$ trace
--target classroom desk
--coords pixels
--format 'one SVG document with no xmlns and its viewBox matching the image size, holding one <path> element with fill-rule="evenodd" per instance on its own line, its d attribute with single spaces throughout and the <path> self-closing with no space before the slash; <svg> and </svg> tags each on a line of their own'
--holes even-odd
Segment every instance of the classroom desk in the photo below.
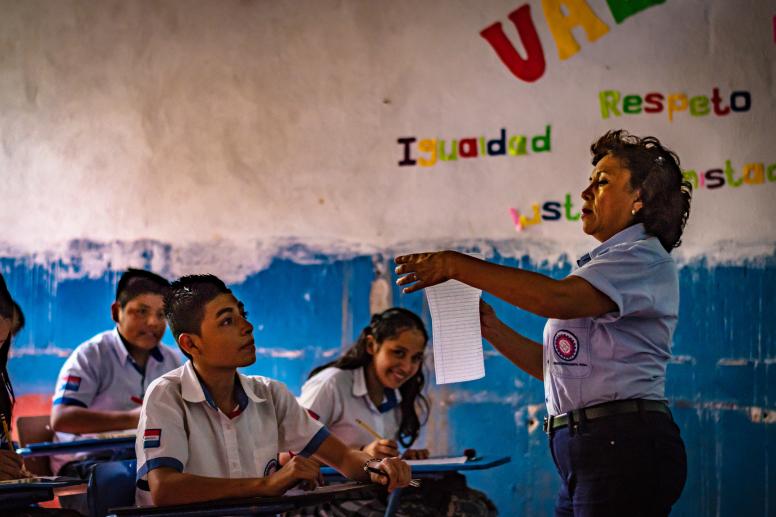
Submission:
<svg viewBox="0 0 776 517">
<path fill-rule="evenodd" d="M 459 472 L 468 471 L 485 470 L 503 465 L 511 461 L 511 456 L 483 456 L 468 461 L 464 463 L 448 464 L 428 464 L 412 466 L 412 478 L 437 478 L 441 477 L 448 472 Z M 386 510 L 384 517 L 394 517 L 398 509 L 403 488 L 392 491 L 388 499 Z M 321 472 L 326 479 L 332 481 L 344 479 L 336 470 L 330 467 L 322 467 Z"/>
<path fill-rule="evenodd" d="M 129 507 L 113 508 L 109 510 L 108 517 L 139 517 L 143 516 L 166 517 L 178 516 L 197 517 L 220 517 L 224 515 L 235 516 L 256 516 L 273 515 L 335 500 L 375 498 L 379 487 L 375 485 L 351 482 L 341 485 L 328 486 L 320 488 L 313 492 L 306 492 L 276 497 L 262 497 L 224 500 L 182 505 L 175 505 L 160 507 Z"/>
<path fill-rule="evenodd" d="M 86 490 L 86 482 L 82 480 L 74 478 L 62 478 L 55 481 L 25 482 L 16 483 L 0 482 L 0 508 L 6 509 L 21 508 L 41 502 L 52 500 L 56 496 L 77 493 L 84 493 Z"/>
<path fill-rule="evenodd" d="M 77 440 L 69 442 L 44 442 L 31 444 L 17 449 L 17 453 L 24 457 L 48 456 L 62 454 L 72 454 L 86 452 L 97 452 L 110 451 L 117 452 L 129 449 L 134 449 L 135 443 L 135 436 L 127 437 L 105 438 L 93 438 Z"/>
</svg>

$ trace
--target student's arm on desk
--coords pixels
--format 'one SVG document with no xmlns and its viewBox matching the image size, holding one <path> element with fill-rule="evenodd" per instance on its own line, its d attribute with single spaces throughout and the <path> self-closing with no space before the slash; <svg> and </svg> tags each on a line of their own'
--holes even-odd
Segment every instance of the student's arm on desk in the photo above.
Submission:
<svg viewBox="0 0 776 517">
<path fill-rule="evenodd" d="M 295 456 L 279 470 L 269 476 L 260 478 L 213 478 L 178 472 L 174 468 L 162 467 L 152 470 L 147 474 L 152 500 L 155 505 L 169 505 L 193 503 L 220 499 L 262 496 L 280 496 L 301 481 L 307 481 L 316 485 L 320 475 L 319 464 L 311 459 Z"/>
<path fill-rule="evenodd" d="M 519 334 L 502 322 L 490 305 L 480 300 L 480 315 L 482 336 L 489 342 L 503 355 L 521 369 L 530 375 L 543 381 L 543 345 L 527 338 Z"/>
<path fill-rule="evenodd" d="M 382 459 L 375 466 L 387 474 L 387 477 L 372 473 L 368 474 L 363 470 L 364 463 L 372 457 L 366 452 L 349 448 L 335 436 L 329 435 L 321 444 L 314 454 L 315 458 L 331 466 L 347 477 L 356 481 L 369 482 L 386 485 L 389 492 L 408 485 L 411 479 L 411 469 L 404 461 L 396 457 Z"/>
<path fill-rule="evenodd" d="M 54 431 L 78 434 L 103 432 L 136 428 L 138 424 L 141 408 L 125 411 L 99 411 L 72 405 L 57 404 L 52 407 L 51 426 Z"/>
<path fill-rule="evenodd" d="M 23 464 L 21 456 L 8 450 L 0 449 L 0 481 L 24 478 L 25 474 L 23 470 Z"/>
</svg>

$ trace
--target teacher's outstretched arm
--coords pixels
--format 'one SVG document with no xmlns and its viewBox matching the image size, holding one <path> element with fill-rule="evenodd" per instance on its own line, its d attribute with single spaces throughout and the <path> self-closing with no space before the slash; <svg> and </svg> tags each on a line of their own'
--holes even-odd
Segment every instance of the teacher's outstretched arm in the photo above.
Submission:
<svg viewBox="0 0 776 517">
<path fill-rule="evenodd" d="M 597 316 L 617 310 L 616 304 L 607 296 L 580 277 L 572 276 L 557 280 L 541 274 L 491 263 L 454 251 L 453 250 L 396 256 L 396 274 L 401 275 L 396 284 L 406 286 L 403 291 L 409 293 L 453 279 L 482 290 L 524 310 L 547 318 L 566 319 Z"/>
</svg>

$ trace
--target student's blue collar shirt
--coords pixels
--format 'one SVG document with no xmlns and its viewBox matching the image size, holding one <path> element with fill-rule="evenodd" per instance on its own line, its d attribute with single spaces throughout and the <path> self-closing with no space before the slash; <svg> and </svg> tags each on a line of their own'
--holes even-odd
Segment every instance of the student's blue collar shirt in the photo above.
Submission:
<svg viewBox="0 0 776 517">
<path fill-rule="evenodd" d="M 597 317 L 566 320 L 550 319 L 544 328 L 544 376 L 546 401 L 549 414 L 554 415 L 608 401 L 638 398 L 664 400 L 666 366 L 671 354 L 671 342 L 678 318 L 679 293 L 677 268 L 672 258 L 661 245 L 659 239 L 646 233 L 642 223 L 624 229 L 580 258 L 578 262 L 579 268 L 570 274 L 584 279 L 618 305 L 615 311 Z"/>
</svg>

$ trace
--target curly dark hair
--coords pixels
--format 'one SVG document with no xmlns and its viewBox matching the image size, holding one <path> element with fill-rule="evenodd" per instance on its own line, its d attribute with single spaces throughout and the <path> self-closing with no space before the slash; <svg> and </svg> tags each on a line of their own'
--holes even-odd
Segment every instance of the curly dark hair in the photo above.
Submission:
<svg viewBox="0 0 776 517">
<path fill-rule="evenodd" d="M 611 155 L 621 160 L 623 166 L 630 170 L 630 188 L 640 190 L 643 206 L 634 217 L 634 223 L 643 223 L 647 233 L 658 238 L 667 252 L 681 245 L 681 237 L 690 212 L 690 205 L 692 194 L 692 184 L 685 180 L 679 165 L 679 158 L 674 152 L 663 146 L 657 138 L 650 136 L 642 138 L 630 134 L 624 130 L 612 130 L 597 139 L 591 146 L 592 162 L 594 166 L 607 155 Z"/>
<path fill-rule="evenodd" d="M 309 376 L 310 377 L 327 368 L 334 367 L 344 370 L 352 370 L 368 365 L 373 358 L 367 351 L 368 338 L 370 334 L 379 345 L 385 340 L 395 338 L 403 331 L 413 329 L 419 330 L 423 334 L 424 340 L 428 341 L 428 335 L 422 320 L 414 313 L 406 309 L 395 307 L 372 316 L 370 324 L 363 329 L 356 342 L 341 356 L 335 360 L 313 369 Z M 405 382 L 399 389 L 402 398 L 400 403 L 401 419 L 397 439 L 405 447 L 410 447 L 416 440 L 419 434 L 421 426 L 427 421 L 429 413 L 429 402 L 422 392 L 425 382 L 422 365 L 416 374 Z M 418 415 L 417 409 L 421 410 L 423 417 L 422 421 Z"/>
</svg>

